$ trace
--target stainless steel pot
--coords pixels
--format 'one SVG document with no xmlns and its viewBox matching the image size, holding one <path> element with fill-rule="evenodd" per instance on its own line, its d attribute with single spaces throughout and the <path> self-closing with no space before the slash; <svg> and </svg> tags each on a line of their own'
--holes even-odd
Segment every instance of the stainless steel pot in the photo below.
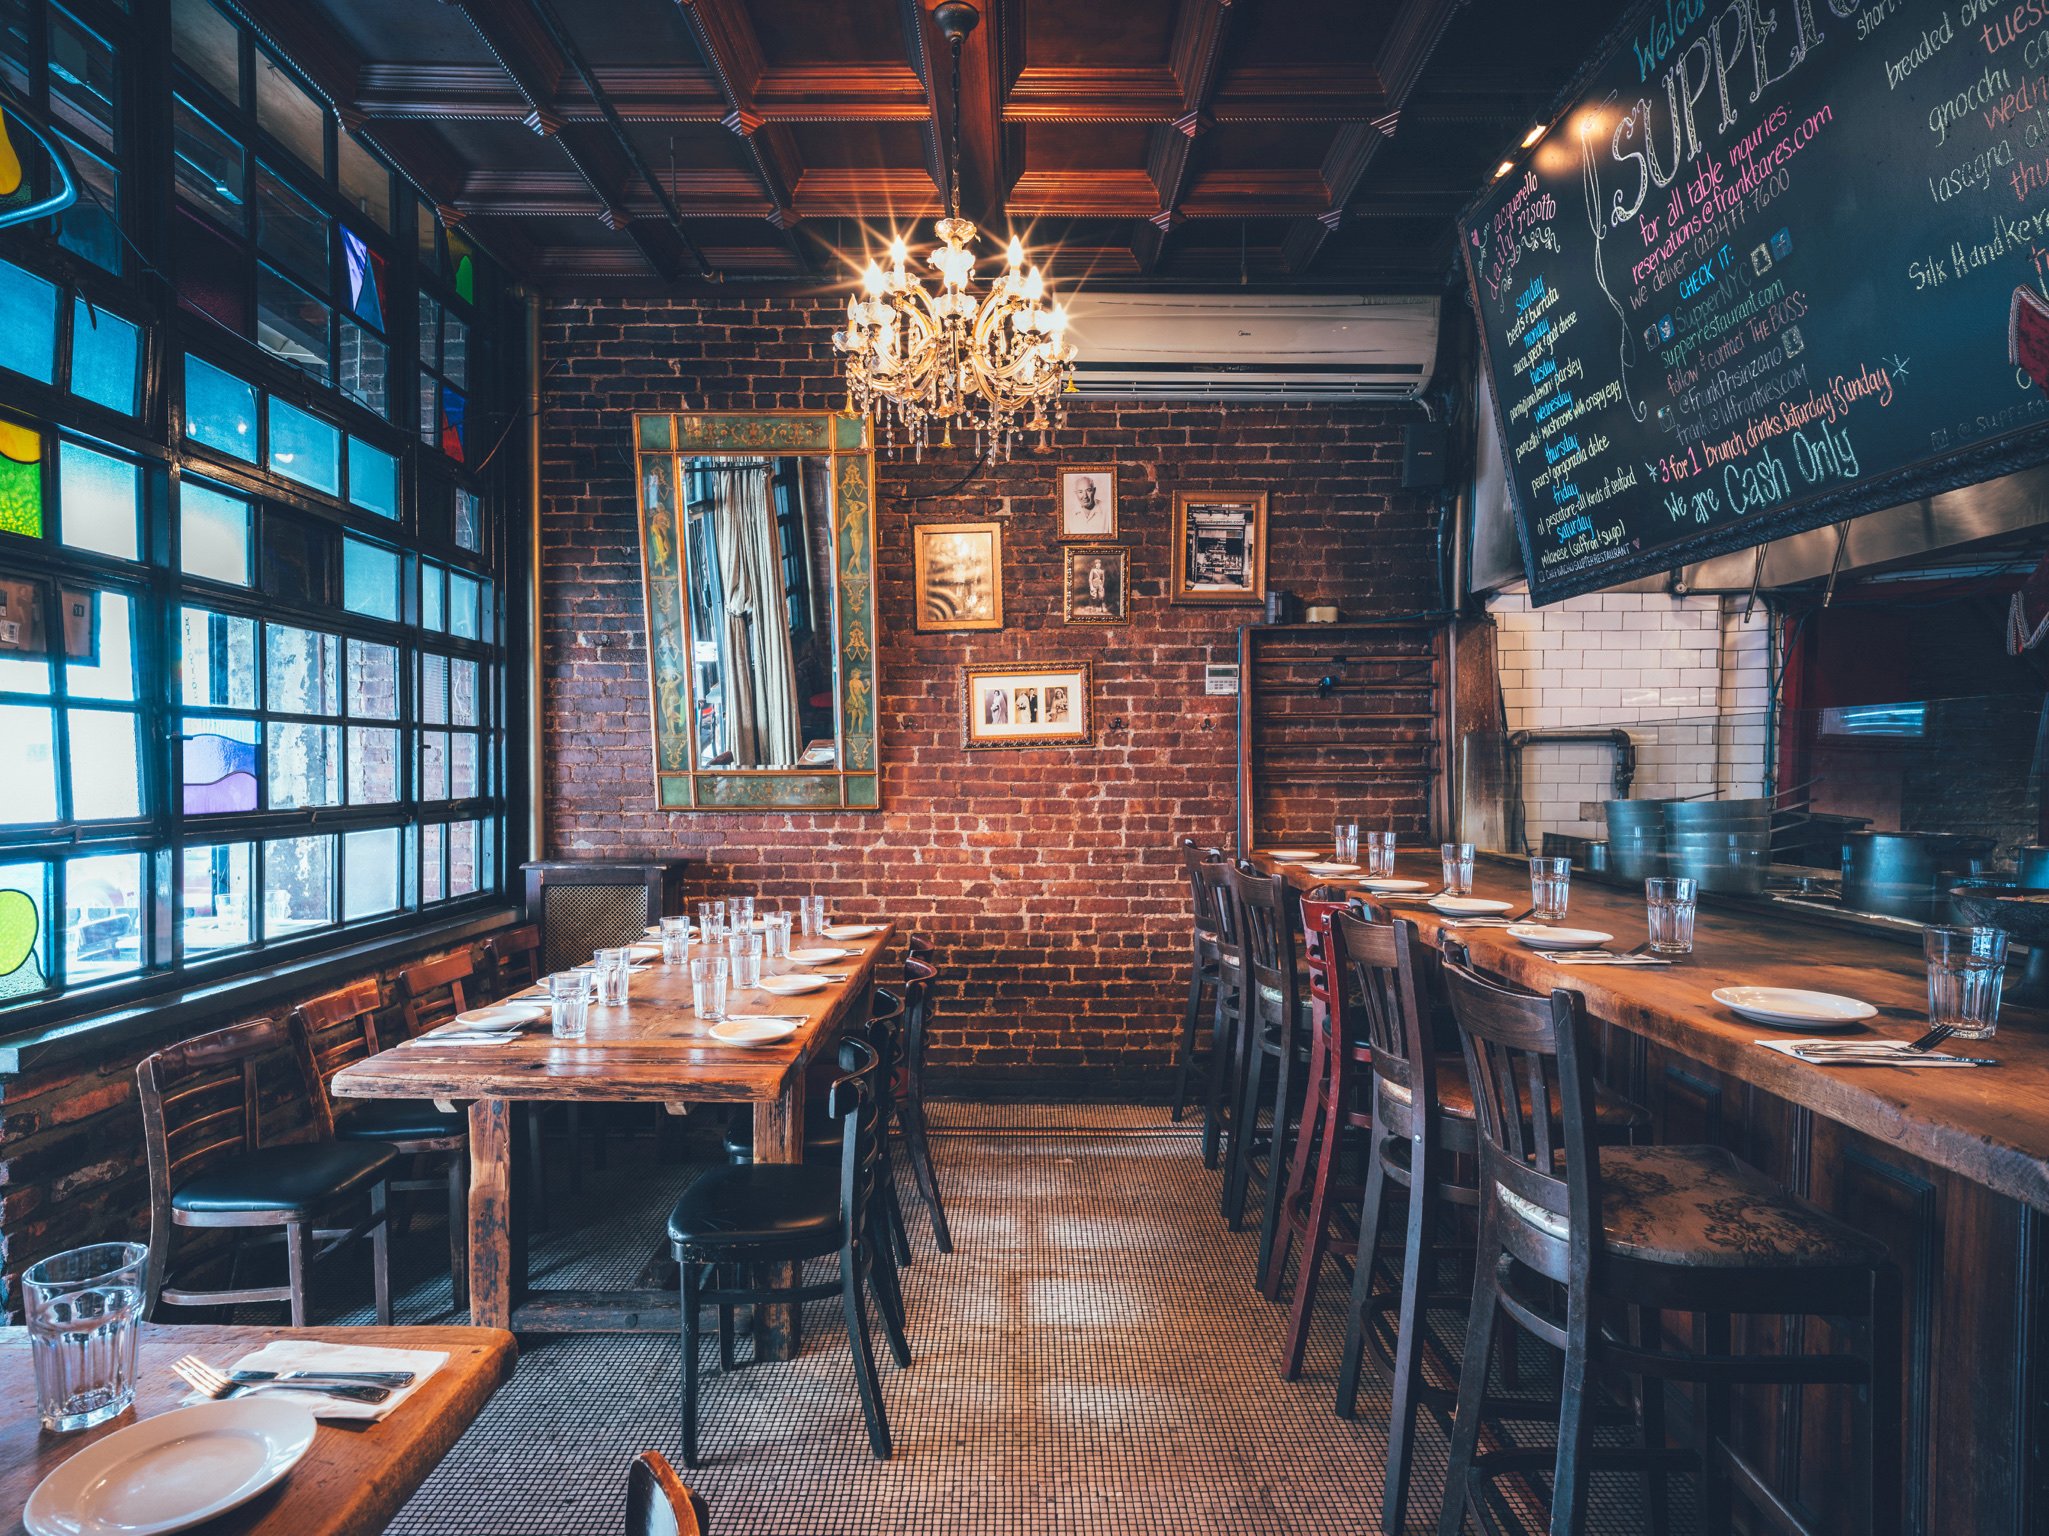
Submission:
<svg viewBox="0 0 2049 1536">
<path fill-rule="evenodd" d="M 1986 858 L 1993 846 L 1993 839 L 1945 834 L 1886 832 L 1857 832 L 1844 838 L 1842 903 L 1847 908 L 1923 922 L 1939 922 L 1948 919 L 1948 889 L 1961 878 L 1984 873 Z"/>
</svg>

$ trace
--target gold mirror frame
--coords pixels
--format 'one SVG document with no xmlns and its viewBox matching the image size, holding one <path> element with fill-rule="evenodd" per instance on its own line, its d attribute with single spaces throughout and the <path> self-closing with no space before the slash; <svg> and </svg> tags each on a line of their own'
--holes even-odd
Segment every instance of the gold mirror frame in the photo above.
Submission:
<svg viewBox="0 0 2049 1536">
<path fill-rule="evenodd" d="M 879 754 L 875 683 L 874 480 L 872 444 L 866 419 L 822 412 L 680 413 L 635 415 L 635 497 L 643 561 L 649 700 L 653 732 L 657 808 L 676 811 L 775 808 L 866 811 L 879 809 Z M 832 493 L 838 765 L 829 769 L 698 769 L 693 752 L 694 683 L 687 663 L 675 677 L 665 676 L 663 639 L 673 641 L 668 654 L 689 656 L 688 603 L 680 522 L 658 531 L 645 492 L 648 460 L 668 460 L 670 484 L 682 486 L 682 460 L 691 455 L 751 452 L 826 457 Z"/>
</svg>

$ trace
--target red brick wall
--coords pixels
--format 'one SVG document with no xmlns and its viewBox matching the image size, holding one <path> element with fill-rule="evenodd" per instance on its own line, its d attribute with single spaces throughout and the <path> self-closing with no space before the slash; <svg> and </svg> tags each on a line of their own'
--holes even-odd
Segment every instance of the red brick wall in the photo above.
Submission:
<svg viewBox="0 0 2049 1536">
<path fill-rule="evenodd" d="M 1170 1061 L 1185 984 L 1186 900 L 1175 843 L 1183 834 L 1228 842 L 1234 818 L 1234 700 L 1202 695 L 1203 662 L 1235 659 L 1236 628 L 1256 610 L 1173 607 L 1165 599 L 1174 488 L 1261 488 L 1270 494 L 1269 584 L 1338 604 L 1348 618 L 1430 607 L 1435 514 L 1427 497 L 1399 491 L 1399 436 L 1412 411 L 1387 407 L 1075 404 L 1050 454 L 1023 453 L 985 469 L 956 496 L 910 501 L 960 479 L 973 450 L 932 451 L 923 465 L 885 456 L 878 463 L 879 684 L 884 808 L 873 815 L 663 813 L 653 809 L 639 547 L 632 495 L 631 414 L 648 410 L 834 409 L 841 404 L 829 338 L 835 307 L 814 301 L 738 298 L 682 302 L 611 300 L 551 304 L 543 327 L 543 603 L 549 856 L 690 856 L 692 896 L 749 890 L 776 901 L 816 888 L 847 917 L 889 917 L 934 939 L 951 971 L 931 1056 L 937 1072 L 992 1088 L 1062 1082 L 1114 1092 L 1158 1081 Z M 1086 749 L 965 752 L 959 716 L 964 662 L 1094 662 L 1097 745 Z M 1133 552 L 1133 624 L 1113 629 L 1063 625 L 1054 480 L 1060 460 L 1118 463 L 1121 539 Z M 911 524 L 992 518 L 1004 520 L 1004 631 L 921 636 L 912 627 Z"/>
</svg>

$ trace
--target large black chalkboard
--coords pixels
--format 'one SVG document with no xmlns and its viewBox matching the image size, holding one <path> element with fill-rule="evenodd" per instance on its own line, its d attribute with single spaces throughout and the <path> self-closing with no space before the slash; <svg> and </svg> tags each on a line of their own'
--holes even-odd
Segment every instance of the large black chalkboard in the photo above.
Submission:
<svg viewBox="0 0 2049 1536">
<path fill-rule="evenodd" d="M 1541 602 L 1656 572 L 1996 473 L 2049 455 L 2049 399 L 2008 361 L 2007 322 L 2015 285 L 2049 286 L 2049 0 L 1650 0 L 1627 18 L 1572 87 L 1548 133 L 1466 211 L 1460 228 L 1532 594 Z"/>
</svg>

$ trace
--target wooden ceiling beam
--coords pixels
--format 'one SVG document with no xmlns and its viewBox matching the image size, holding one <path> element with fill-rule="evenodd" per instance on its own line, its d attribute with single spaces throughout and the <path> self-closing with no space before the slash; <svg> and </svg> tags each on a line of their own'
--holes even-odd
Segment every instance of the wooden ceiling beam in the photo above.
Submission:
<svg viewBox="0 0 2049 1536">
<path fill-rule="evenodd" d="M 962 52 L 959 144 L 954 146 L 951 47 L 931 19 L 925 0 L 899 0 L 907 56 L 925 86 L 929 124 L 924 138 L 929 171 L 944 194 L 950 149 L 958 150 L 959 170 L 958 203 L 961 212 L 1000 245 L 1007 229 L 1006 207 L 1014 158 L 1006 121 L 1006 17 L 1015 14 L 1012 7 L 993 0 L 981 0 L 979 22 L 967 36 Z"/>
<path fill-rule="evenodd" d="M 789 233 L 799 218 L 794 190 L 804 171 L 789 129 L 764 117 L 755 93 L 767 70 L 763 53 L 743 0 L 677 0 L 699 50 L 719 84 L 729 110 L 720 122 L 743 141 L 751 168 L 769 204 L 766 220 L 782 233 L 782 247 L 791 261 L 807 271 L 811 260 L 807 248 Z"/>
<path fill-rule="evenodd" d="M 1283 256 L 1289 272 L 1299 276 L 1309 271 L 1329 236 L 1339 227 L 1378 150 L 1396 131 L 1400 113 L 1462 0 L 1403 0 L 1376 59 L 1375 69 L 1381 83 L 1383 112 L 1369 121 L 1341 126 L 1323 162 L 1322 175 L 1329 196 L 1326 208 L 1314 218 L 1300 220 L 1285 238 Z"/>
<path fill-rule="evenodd" d="M 1179 221 L 1199 138 L 1215 125 L 1211 112 L 1234 0 L 1186 0 L 1180 8 L 1170 46 L 1170 68 L 1180 91 L 1179 112 L 1171 123 L 1151 129 L 1147 173 L 1154 186 L 1157 206 L 1148 218 L 1160 239 L 1133 245 L 1134 253 L 1143 259 L 1148 250 L 1155 263 L 1170 232 Z"/>
</svg>

